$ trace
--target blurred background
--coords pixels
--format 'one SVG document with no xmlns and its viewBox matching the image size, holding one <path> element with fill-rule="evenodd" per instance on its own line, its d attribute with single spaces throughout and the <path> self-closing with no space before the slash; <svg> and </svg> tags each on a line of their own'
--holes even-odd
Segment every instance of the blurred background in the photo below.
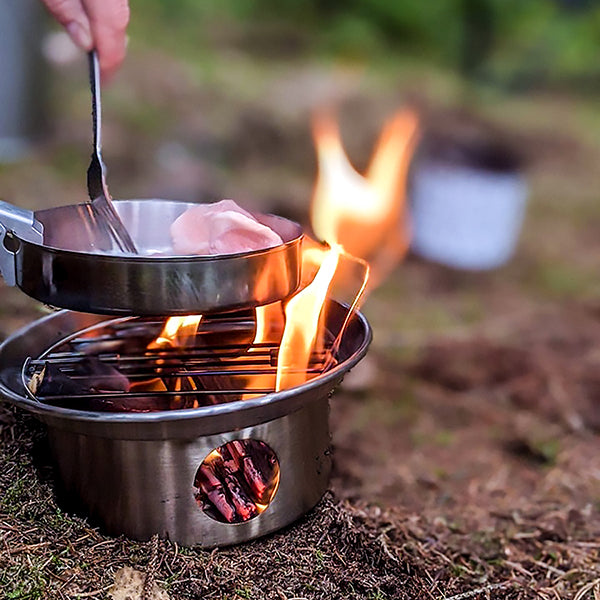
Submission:
<svg viewBox="0 0 600 600">
<path fill-rule="evenodd" d="M 543 303 L 596 300 L 599 290 L 600 168 L 600 62 L 600 2 L 593 0 L 448 0 L 441 2 L 374 0 L 255 0 L 132 0 L 128 55 L 120 72 L 103 90 L 103 145 L 109 185 L 114 198 L 160 197 L 208 202 L 231 197 L 247 208 L 280 213 L 309 226 L 309 205 L 316 174 L 316 160 L 310 125 L 311 114 L 322 105 L 337 106 L 344 144 L 356 169 L 365 170 L 383 123 L 399 108 L 409 106 L 418 111 L 422 133 L 407 185 L 415 234 L 423 237 L 405 262 L 369 300 L 364 309 L 375 329 L 375 347 L 386 353 L 412 354 L 432 335 L 460 333 L 499 322 L 503 333 L 510 331 L 512 321 Z M 0 197 L 19 206 L 35 209 L 80 202 L 86 199 L 85 176 L 91 148 L 90 99 L 86 60 L 36 0 L 0 0 Z M 46 309 L 0 283 L 0 328 L 5 335 Z M 431 162 L 457 168 L 459 184 L 430 170 Z M 476 258 L 497 234 L 500 240 L 490 259 L 479 264 Z M 426 203 L 441 190 L 444 213 Z M 498 199 L 491 197 L 504 185 L 517 187 Z M 454 185 L 455 205 L 445 199 Z M 465 247 L 452 248 L 452 240 L 465 242 Z M 493 222 L 476 219 L 490 212 Z"/>
<path fill-rule="evenodd" d="M 452 213 L 430 219 L 466 223 L 466 234 L 434 224 L 428 229 L 428 206 L 413 215 L 425 214 L 425 245 L 447 234 L 467 241 L 478 238 L 483 245 L 495 234 L 472 216 L 486 213 L 486 201 L 506 176 L 516 178 L 517 191 L 507 223 L 503 251 L 488 264 L 469 264 L 418 247 L 369 300 L 364 310 L 375 328 L 374 348 L 386 355 L 411 356 L 433 335 L 461 335 L 484 327 L 508 336 L 515 322 L 543 305 L 564 306 L 564 301 L 597 302 L 599 286 L 600 93 L 600 2 L 593 0 L 448 0 L 441 2 L 374 0 L 256 0 L 132 0 L 129 51 L 121 71 L 103 90 L 103 145 L 109 185 L 114 198 L 158 197 L 210 201 L 231 197 L 248 208 L 279 213 L 308 225 L 309 205 L 316 174 L 316 161 L 309 120 L 317 107 L 336 105 L 345 146 L 355 167 L 365 169 L 383 122 L 402 106 L 414 107 L 420 115 L 422 135 L 409 180 L 409 203 L 417 208 L 419 180 L 434 181 L 425 168 L 431 161 L 472 169 L 463 177 L 484 176 L 473 192 L 458 187 L 456 198 L 474 194 L 483 205 L 450 205 Z M 91 147 L 90 100 L 86 60 L 36 0 L 0 0 L 0 66 L 3 77 L 0 107 L 0 196 L 11 203 L 34 209 L 80 202 L 86 199 L 85 178 Z M 0 283 L 0 328 L 5 335 L 47 309 Z M 466 255 L 478 255 L 476 242 Z M 438 187 L 451 187 L 443 177 Z"/>
<path fill-rule="evenodd" d="M 337 104 L 344 142 L 357 169 L 365 169 L 382 124 L 399 107 L 410 105 L 420 113 L 424 135 L 418 155 L 442 151 L 443 159 L 486 169 L 513 170 L 524 176 L 529 204 L 517 256 L 506 273 L 476 276 L 472 297 L 468 294 L 473 277 L 454 274 L 447 277 L 461 279 L 457 310 L 436 298 L 431 307 L 409 271 L 387 282 L 394 297 L 407 299 L 414 290 L 426 328 L 458 324 L 496 309 L 481 299 L 482 284 L 507 286 L 528 299 L 585 296 L 598 291 L 597 276 L 600 254 L 592 251 L 597 246 L 600 112 L 596 103 L 600 86 L 600 3 L 594 0 L 452 0 L 430 3 L 414 1 L 259 0 L 251 3 L 235 0 L 132 0 L 129 53 L 122 69 L 104 91 L 104 153 L 110 189 L 115 197 L 156 197 L 214 201 L 228 196 L 251 208 L 277 212 L 306 223 L 316 168 L 309 118 L 317 106 Z M 0 63 L 3 75 L 0 109 L 0 195 L 6 200 L 32 209 L 83 201 L 91 141 L 90 102 L 85 60 L 35 0 L 0 1 Z M 411 305 L 389 317 L 412 327 Z"/>
</svg>

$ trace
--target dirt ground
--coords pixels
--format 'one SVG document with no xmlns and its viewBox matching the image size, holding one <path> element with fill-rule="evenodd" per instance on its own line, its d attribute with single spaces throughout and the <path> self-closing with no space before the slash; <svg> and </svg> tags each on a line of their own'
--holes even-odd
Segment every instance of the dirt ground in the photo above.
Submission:
<svg viewBox="0 0 600 600">
<path fill-rule="evenodd" d="M 342 115 L 350 149 L 358 164 L 364 164 L 372 141 L 385 114 L 408 98 L 419 106 L 428 127 L 444 121 L 490 123 L 523 153 L 531 193 L 527 219 L 516 256 L 507 267 L 488 273 L 461 273 L 410 256 L 363 307 L 375 331 L 371 351 L 332 399 L 331 426 L 336 456 L 331 490 L 312 513 L 285 530 L 239 547 L 210 550 L 183 548 L 157 538 L 145 544 L 108 536 L 56 505 L 52 465 L 48 462 L 43 428 L 32 418 L 5 405 L 0 410 L 0 589 L 7 599 L 65 598 L 378 599 L 600 599 L 600 317 L 599 252 L 600 126 L 597 111 L 587 99 L 558 94 L 514 98 L 487 89 L 470 99 L 452 78 L 407 66 L 393 77 L 368 77 L 308 67 L 262 74 L 258 88 L 271 90 L 267 97 L 240 92 L 233 76 L 206 85 L 192 70 L 163 56 L 133 52 L 122 82 L 107 95 L 106 156 L 113 188 L 125 196 L 207 197 L 232 196 L 249 205 L 306 220 L 314 163 L 307 125 L 312 99 L 299 92 L 335 77 L 344 101 Z M 85 98 L 73 66 L 53 96 L 69 110 L 56 113 L 51 134 L 28 162 L 0 167 L 4 198 L 34 208 L 79 201 L 88 148 Z M 0 335 L 4 337 L 48 310 L 1 284 Z M 235 75 L 249 66 L 232 64 Z"/>
</svg>

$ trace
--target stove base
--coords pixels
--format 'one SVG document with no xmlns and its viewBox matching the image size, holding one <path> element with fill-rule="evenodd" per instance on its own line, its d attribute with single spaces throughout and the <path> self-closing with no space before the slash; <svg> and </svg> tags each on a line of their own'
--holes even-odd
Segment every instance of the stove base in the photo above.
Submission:
<svg viewBox="0 0 600 600">
<path fill-rule="evenodd" d="M 155 440 L 116 439 L 72 432 L 64 429 L 49 427 L 49 437 L 65 498 L 110 534 L 127 536 L 139 540 L 147 540 L 155 534 L 186 546 L 197 545 L 209 547 L 233 544 L 256 538 L 288 525 L 313 507 L 326 491 L 331 468 L 328 394 L 283 417 L 236 431 L 187 439 Z M 230 441 L 250 439 L 265 442 L 278 458 L 280 470 L 279 486 L 268 507 L 259 515 L 243 523 L 221 523 L 205 513 L 196 500 L 194 482 L 198 468 L 210 452 Z"/>
</svg>

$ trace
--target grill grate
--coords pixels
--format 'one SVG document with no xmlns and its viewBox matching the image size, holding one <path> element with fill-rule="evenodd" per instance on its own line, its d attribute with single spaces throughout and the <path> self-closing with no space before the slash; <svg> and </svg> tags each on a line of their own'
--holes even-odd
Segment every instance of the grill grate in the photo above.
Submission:
<svg viewBox="0 0 600 600">
<path fill-rule="evenodd" d="M 59 341 L 37 357 L 29 357 L 23 365 L 22 379 L 29 396 L 42 403 L 97 410 L 115 410 L 146 411 L 194 407 L 232 401 L 275 392 L 279 342 L 254 342 L 255 332 L 254 311 L 203 317 L 196 333 L 181 347 L 151 347 L 162 330 L 167 318 L 126 317 L 111 320 L 77 332 Z M 302 371 L 310 378 L 319 375 L 336 364 L 332 357 L 333 336 L 326 332 L 322 350 L 311 354 L 308 369 Z"/>
</svg>

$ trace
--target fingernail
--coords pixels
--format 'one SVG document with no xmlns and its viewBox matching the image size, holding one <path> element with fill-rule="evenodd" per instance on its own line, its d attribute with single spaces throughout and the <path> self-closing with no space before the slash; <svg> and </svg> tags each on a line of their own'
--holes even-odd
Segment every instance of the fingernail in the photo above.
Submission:
<svg viewBox="0 0 600 600">
<path fill-rule="evenodd" d="M 65 28 L 77 46 L 87 51 L 92 49 L 93 42 L 90 30 L 88 26 L 72 20 Z"/>
</svg>

